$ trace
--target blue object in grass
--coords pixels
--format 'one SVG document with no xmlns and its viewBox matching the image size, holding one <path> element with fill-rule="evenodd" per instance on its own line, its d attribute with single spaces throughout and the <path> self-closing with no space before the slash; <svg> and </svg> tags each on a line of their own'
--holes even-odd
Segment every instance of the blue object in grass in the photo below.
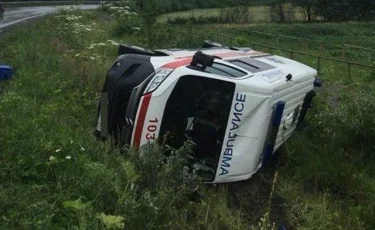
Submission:
<svg viewBox="0 0 375 230">
<path fill-rule="evenodd" d="M 14 71 L 13 73 L 13 68 L 11 66 L 0 64 L 0 81 L 10 80 L 12 78 Z"/>
</svg>

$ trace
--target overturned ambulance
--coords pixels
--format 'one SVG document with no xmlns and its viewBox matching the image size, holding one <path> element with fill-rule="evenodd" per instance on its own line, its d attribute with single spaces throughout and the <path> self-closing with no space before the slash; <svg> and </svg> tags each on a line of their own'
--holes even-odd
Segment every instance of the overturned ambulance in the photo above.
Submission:
<svg viewBox="0 0 375 230">
<path fill-rule="evenodd" d="M 238 181 L 248 179 L 263 165 L 268 164 L 273 154 L 292 134 L 298 125 L 301 124 L 315 94 L 314 87 L 320 87 L 321 83 L 317 76 L 316 70 L 295 61 L 282 57 L 256 51 L 249 48 L 232 48 L 206 40 L 200 50 L 190 50 L 174 49 L 153 51 L 133 46 L 121 45 L 119 49 L 119 57 L 108 71 L 99 106 L 95 135 L 99 138 L 104 139 L 111 137 L 121 145 L 128 145 L 138 148 L 150 142 L 157 140 L 176 148 L 180 147 L 187 141 L 194 144 L 193 166 L 205 182 L 217 183 Z"/>
</svg>

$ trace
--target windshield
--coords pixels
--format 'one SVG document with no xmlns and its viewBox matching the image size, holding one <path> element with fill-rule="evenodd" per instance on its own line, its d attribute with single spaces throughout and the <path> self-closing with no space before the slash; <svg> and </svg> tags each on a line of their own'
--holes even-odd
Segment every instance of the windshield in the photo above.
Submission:
<svg viewBox="0 0 375 230">
<path fill-rule="evenodd" d="M 179 80 L 169 98 L 166 105 L 162 123 L 160 136 L 166 140 L 166 144 L 172 147 L 177 148 L 181 147 L 188 140 L 194 143 L 194 152 L 192 158 L 192 165 L 204 181 L 212 181 L 215 175 L 227 124 L 234 91 L 236 87 L 234 83 L 218 80 L 197 76 L 182 76 Z"/>
</svg>

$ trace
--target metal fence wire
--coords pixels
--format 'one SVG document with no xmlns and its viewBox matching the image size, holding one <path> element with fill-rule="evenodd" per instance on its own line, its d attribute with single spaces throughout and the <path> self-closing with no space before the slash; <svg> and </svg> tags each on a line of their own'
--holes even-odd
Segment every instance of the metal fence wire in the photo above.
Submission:
<svg viewBox="0 0 375 230">
<path fill-rule="evenodd" d="M 327 57 L 308 53 L 281 48 L 250 41 L 251 48 L 256 49 L 258 48 L 259 50 L 271 53 L 275 51 L 279 51 L 284 52 L 289 54 L 290 59 L 295 60 L 295 55 L 301 55 L 306 57 L 315 58 L 316 60 L 316 64 L 315 68 L 317 69 L 318 74 L 321 74 L 323 61 L 329 61 L 337 63 L 345 64 L 347 67 L 347 76 L 350 81 L 353 82 L 352 75 L 352 71 L 353 67 L 357 67 L 361 68 L 364 72 L 371 71 L 375 71 L 375 66 L 368 65 L 360 63 L 349 61 L 342 60 L 335 58 Z M 219 42 L 224 44 L 227 43 L 231 44 L 236 38 L 228 35 L 215 32 L 209 31 L 199 28 L 201 30 L 211 35 L 212 39 Z M 368 48 L 361 47 L 357 47 L 350 45 L 343 44 L 344 47 L 348 47 L 366 49 Z M 370 51 L 375 51 L 372 49 L 368 49 Z M 306 64 L 308 63 L 303 63 Z"/>
</svg>

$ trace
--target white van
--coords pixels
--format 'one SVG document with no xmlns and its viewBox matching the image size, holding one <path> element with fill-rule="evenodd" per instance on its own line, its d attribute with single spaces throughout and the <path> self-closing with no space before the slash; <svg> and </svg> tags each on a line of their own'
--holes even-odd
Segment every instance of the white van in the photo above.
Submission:
<svg viewBox="0 0 375 230">
<path fill-rule="evenodd" d="M 321 87 L 321 81 L 317 78 L 317 71 L 305 65 L 286 58 L 252 50 L 248 48 L 231 48 L 205 40 L 203 47 L 198 50 L 169 49 L 152 51 L 133 46 L 121 45 L 119 51 L 120 55 L 108 72 L 98 111 L 98 119 L 95 135 L 103 139 L 110 137 L 116 140 L 122 145 L 127 144 L 136 148 L 158 139 L 175 148 L 181 147 L 186 140 L 194 143 L 194 167 L 205 182 L 216 183 L 231 182 L 249 179 L 262 165 L 268 164 L 273 154 L 292 134 L 296 128 L 303 120 L 315 93 L 313 87 Z"/>
</svg>

